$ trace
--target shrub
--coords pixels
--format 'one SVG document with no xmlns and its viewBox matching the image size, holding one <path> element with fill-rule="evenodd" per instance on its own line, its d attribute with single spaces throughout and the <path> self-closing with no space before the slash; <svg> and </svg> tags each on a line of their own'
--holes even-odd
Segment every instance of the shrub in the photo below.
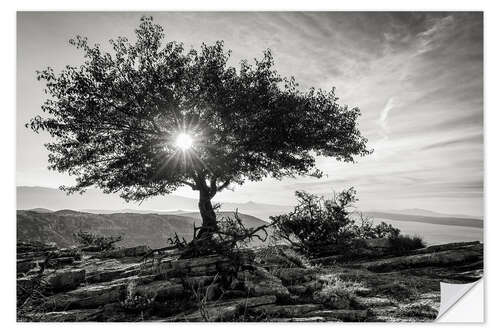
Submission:
<svg viewBox="0 0 500 333">
<path fill-rule="evenodd" d="M 142 313 L 147 310 L 151 308 L 154 302 L 154 298 L 155 298 L 153 294 L 147 295 L 141 295 L 136 293 L 136 288 L 137 284 L 134 280 L 127 285 L 127 294 L 125 299 L 120 303 L 123 309 L 128 312 L 133 313 Z"/>
<path fill-rule="evenodd" d="M 355 294 L 357 290 L 363 287 L 360 283 L 348 280 L 342 280 L 338 275 L 328 277 L 321 290 L 318 291 L 313 294 L 313 300 L 318 303 L 320 303 L 332 309 L 346 309 L 351 307 L 355 300 Z"/>
<path fill-rule="evenodd" d="M 122 236 L 102 236 L 89 232 L 85 232 L 80 230 L 79 232 L 73 234 L 74 239 L 75 237 L 76 242 L 84 246 L 89 247 L 95 248 L 96 251 L 102 251 L 109 250 L 114 248 L 114 244 L 122 240 Z"/>
<path fill-rule="evenodd" d="M 420 236 L 416 236 L 399 235 L 390 238 L 391 248 L 391 253 L 396 254 L 404 254 L 410 251 L 421 248 L 425 247 L 425 243 Z"/>
<path fill-rule="evenodd" d="M 273 237 L 276 241 L 283 240 L 287 242 L 293 247 L 312 257 L 341 253 L 345 254 L 352 252 L 361 246 L 360 240 L 375 238 L 398 238 L 400 230 L 384 222 L 374 226 L 373 221 L 360 214 L 360 219 L 355 218 L 354 204 L 357 200 L 355 190 L 351 188 L 334 195 L 334 199 L 328 200 L 321 196 L 317 196 L 303 191 L 296 191 L 298 203 L 293 212 L 277 216 L 270 216 L 274 230 Z"/>
</svg>

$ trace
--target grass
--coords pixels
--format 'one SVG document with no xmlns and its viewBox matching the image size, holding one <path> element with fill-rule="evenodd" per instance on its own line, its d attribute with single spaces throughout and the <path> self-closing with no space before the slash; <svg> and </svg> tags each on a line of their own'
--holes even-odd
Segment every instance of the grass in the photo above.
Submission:
<svg viewBox="0 0 500 333">
<path fill-rule="evenodd" d="M 402 307 L 398 310 L 398 315 L 403 317 L 407 317 L 417 319 L 434 319 L 438 316 L 438 311 L 429 305 L 427 304 L 413 304 Z"/>
<path fill-rule="evenodd" d="M 355 281 L 341 279 L 339 275 L 330 275 L 323 279 L 323 284 L 322 289 L 313 294 L 313 300 L 318 303 L 320 303 L 332 309 L 349 309 L 355 300 L 356 291 L 364 287 L 364 285 Z"/>
</svg>

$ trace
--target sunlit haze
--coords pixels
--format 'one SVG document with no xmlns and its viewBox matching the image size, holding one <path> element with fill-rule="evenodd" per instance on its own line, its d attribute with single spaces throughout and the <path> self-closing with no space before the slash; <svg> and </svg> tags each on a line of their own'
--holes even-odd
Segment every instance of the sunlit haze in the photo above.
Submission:
<svg viewBox="0 0 500 333">
<path fill-rule="evenodd" d="M 192 137 L 189 135 L 185 133 L 181 133 L 176 137 L 176 141 L 175 143 L 178 148 L 184 151 L 189 149 L 192 147 L 193 141 Z"/>
</svg>

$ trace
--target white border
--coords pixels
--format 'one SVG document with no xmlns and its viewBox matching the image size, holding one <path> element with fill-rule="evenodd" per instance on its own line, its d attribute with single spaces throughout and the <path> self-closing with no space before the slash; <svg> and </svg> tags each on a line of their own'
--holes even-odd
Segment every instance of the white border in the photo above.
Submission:
<svg viewBox="0 0 500 333">
<path fill-rule="evenodd" d="M 3 2 L 1 11 L 2 77 L 1 83 L 3 116 L 2 127 L 0 131 L 4 150 L 0 173 L 3 178 L 1 183 L 2 225 L 2 234 L 1 266 L 2 307 L 0 311 L 4 330 L 67 332 L 69 328 L 73 333 L 117 329 L 123 332 L 134 332 L 141 328 L 150 331 L 181 330 L 189 329 L 218 332 L 233 332 L 236 328 L 240 333 L 262 330 L 266 331 L 286 329 L 291 332 L 299 332 L 308 329 L 324 332 L 334 330 L 350 331 L 369 330 L 373 332 L 384 332 L 391 330 L 419 331 L 424 330 L 453 330 L 453 332 L 463 332 L 473 330 L 490 329 L 498 325 L 498 310 L 493 303 L 495 295 L 499 295 L 497 284 L 487 281 L 498 281 L 498 265 L 489 265 L 498 262 L 494 254 L 499 253 L 498 244 L 500 216 L 494 209 L 500 198 L 500 159 L 496 145 L 500 142 L 498 92 L 500 71 L 498 62 L 500 58 L 498 42 L 498 33 L 500 29 L 500 11 L 495 1 L 450 1 L 424 0 L 409 2 L 391 0 L 365 1 L 350 0 L 346 1 L 275 1 L 255 0 L 251 2 L 221 1 L 198 1 L 186 0 L 174 2 L 160 1 L 138 1 L 124 0 L 113 2 L 90 0 L 72 3 L 68 1 L 20 1 L 8 3 Z M 15 36 L 17 10 L 84 10 L 88 11 L 193 10 L 333 10 L 374 10 L 378 11 L 391 10 L 467 10 L 485 10 L 485 164 L 486 173 L 485 182 L 485 214 L 486 280 L 488 295 L 487 299 L 485 325 L 429 324 L 342 324 L 336 323 L 311 325 L 307 324 L 207 324 L 202 326 L 195 324 L 93 324 L 89 323 L 71 324 L 15 324 L 15 266 L 14 257 L 16 233 L 15 226 L 15 114 L 16 41 Z"/>
</svg>

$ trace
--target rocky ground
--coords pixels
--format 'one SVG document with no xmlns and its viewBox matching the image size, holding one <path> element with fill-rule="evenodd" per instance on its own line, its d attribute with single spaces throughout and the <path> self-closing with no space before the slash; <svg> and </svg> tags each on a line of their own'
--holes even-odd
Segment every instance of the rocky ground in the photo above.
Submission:
<svg viewBox="0 0 500 333">
<path fill-rule="evenodd" d="M 215 255 L 192 259 L 182 259 L 173 251 L 145 258 L 150 249 L 145 246 L 123 248 L 102 252 L 83 252 L 77 248 L 60 249 L 44 244 L 18 243 L 17 271 L 18 321 L 283 321 L 287 322 L 334 321 L 434 321 L 439 309 L 440 293 L 439 282 L 468 283 L 481 278 L 483 266 L 483 244 L 476 242 L 431 246 L 399 256 L 388 256 L 347 261 L 338 256 L 307 260 L 285 247 L 280 246 L 241 250 L 229 256 Z"/>
</svg>

